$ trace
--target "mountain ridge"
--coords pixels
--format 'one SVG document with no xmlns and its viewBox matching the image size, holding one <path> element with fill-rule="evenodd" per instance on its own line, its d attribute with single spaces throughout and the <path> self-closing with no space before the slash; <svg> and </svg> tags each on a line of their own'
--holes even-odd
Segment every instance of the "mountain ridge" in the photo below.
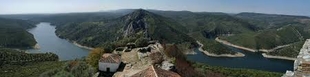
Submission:
<svg viewBox="0 0 310 77">
<path fill-rule="evenodd" d="M 79 43 L 83 45 L 94 47 L 103 46 L 107 44 L 107 42 L 112 42 L 116 47 L 118 46 L 122 46 L 126 44 L 131 42 L 135 42 L 138 39 L 144 39 L 153 40 L 164 41 L 168 43 L 175 43 L 179 44 L 184 42 L 195 43 L 194 38 L 190 37 L 183 32 L 179 31 L 181 30 L 186 32 L 186 29 L 184 28 L 176 22 L 168 18 L 163 17 L 145 10 L 140 9 L 131 13 L 109 21 L 87 22 L 68 24 L 62 27 L 57 27 L 60 28 L 56 30 L 56 34 L 63 38 L 66 38 L 70 40 L 75 40 Z M 79 35 L 79 37 L 76 36 Z M 102 23 L 100 24 L 97 23 Z M 78 28 L 83 28 L 81 29 Z M 174 38 L 179 38 L 177 39 Z"/>
</svg>

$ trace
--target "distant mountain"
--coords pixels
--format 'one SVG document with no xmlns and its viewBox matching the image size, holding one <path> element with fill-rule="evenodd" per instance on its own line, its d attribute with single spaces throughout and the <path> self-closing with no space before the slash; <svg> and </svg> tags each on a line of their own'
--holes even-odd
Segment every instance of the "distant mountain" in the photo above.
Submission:
<svg viewBox="0 0 310 77">
<path fill-rule="evenodd" d="M 33 35 L 30 33 L 25 30 L 28 29 L 35 27 L 34 23 L 32 22 L 21 20 L 14 19 L 10 19 L 0 18 L 0 47 L 18 48 L 29 48 L 33 47 L 36 43 L 36 42 Z"/>
<path fill-rule="evenodd" d="M 309 17 L 303 16 L 298 16 L 286 15 L 270 14 L 255 13 L 251 13 L 245 12 L 244 13 L 240 13 L 235 15 L 235 17 L 237 17 L 247 21 L 252 24 L 257 26 L 257 27 L 265 29 L 272 28 L 278 28 L 284 26 L 288 24 L 292 24 L 301 22 L 304 19 L 309 19 Z"/>
</svg>

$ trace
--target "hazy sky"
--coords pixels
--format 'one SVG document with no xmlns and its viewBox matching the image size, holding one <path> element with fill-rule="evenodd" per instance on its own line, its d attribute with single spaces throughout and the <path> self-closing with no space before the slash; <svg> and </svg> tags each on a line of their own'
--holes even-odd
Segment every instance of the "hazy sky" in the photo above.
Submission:
<svg viewBox="0 0 310 77">
<path fill-rule="evenodd" d="M 184 10 L 193 11 L 219 12 L 233 13 L 246 12 L 270 13 L 279 14 L 302 15 L 310 16 L 310 0 L 0 0 L 0 14 L 13 14 L 36 13 L 57 13 L 80 12 L 90 12 L 106 10 L 127 9 L 140 8 L 147 9 L 170 10 Z"/>
</svg>

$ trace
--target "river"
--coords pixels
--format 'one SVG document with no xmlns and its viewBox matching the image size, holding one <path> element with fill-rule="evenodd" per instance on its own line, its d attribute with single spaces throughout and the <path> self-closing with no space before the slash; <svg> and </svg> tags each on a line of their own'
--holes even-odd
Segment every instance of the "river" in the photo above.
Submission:
<svg viewBox="0 0 310 77">
<path fill-rule="evenodd" d="M 243 57 L 234 58 L 224 57 L 211 57 L 207 56 L 196 48 L 194 51 L 198 54 L 191 55 L 187 55 L 187 59 L 192 61 L 209 64 L 209 65 L 218 66 L 228 67 L 235 68 L 245 68 L 261 70 L 275 72 L 281 72 L 283 73 L 287 71 L 285 70 L 293 70 L 293 61 L 276 59 L 272 59 L 264 58 L 261 54 L 260 52 L 254 52 L 246 51 L 231 47 L 229 47 L 231 50 L 245 54 L 245 56 Z"/>
<path fill-rule="evenodd" d="M 59 38 L 55 33 L 55 26 L 52 26 L 50 23 L 42 22 L 36 25 L 38 26 L 34 28 L 29 30 L 28 31 L 34 35 L 34 37 L 38 43 L 39 45 L 39 49 L 31 49 L 27 50 L 28 52 L 33 53 L 39 53 L 44 52 L 42 53 L 48 52 L 52 52 L 58 55 L 60 60 L 73 60 L 79 58 L 81 58 L 88 55 L 89 51 L 89 50 L 76 46 L 72 43 L 67 40 Z"/>
</svg>

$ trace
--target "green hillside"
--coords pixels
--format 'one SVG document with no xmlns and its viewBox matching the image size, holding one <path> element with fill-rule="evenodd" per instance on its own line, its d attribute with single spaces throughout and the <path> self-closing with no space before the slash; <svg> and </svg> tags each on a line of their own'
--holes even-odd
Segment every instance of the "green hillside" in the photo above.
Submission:
<svg viewBox="0 0 310 77">
<path fill-rule="evenodd" d="M 203 49 L 216 54 L 235 54 L 235 52 L 231 51 L 228 47 L 221 44 L 215 41 L 214 38 L 220 36 L 227 36 L 237 34 L 245 33 L 249 33 L 253 32 L 257 30 L 256 27 L 240 19 L 231 16 L 224 13 L 217 13 L 199 12 L 179 11 L 153 11 L 157 14 L 172 18 L 180 23 L 189 30 L 188 34 L 195 39 L 203 44 L 204 44 Z"/>
<path fill-rule="evenodd" d="M 240 18 L 249 22 L 250 23 L 259 27 L 259 30 L 255 32 L 249 32 L 226 37 L 220 37 L 220 39 L 223 39 L 228 41 L 234 44 L 254 49 L 271 49 L 275 47 L 283 45 L 292 44 L 291 46 L 285 47 L 268 54 L 275 55 L 285 56 L 290 57 L 296 57 L 301 47 L 299 42 L 303 42 L 306 39 L 310 38 L 309 36 L 310 30 L 309 25 L 307 21 L 302 21 L 301 23 L 301 20 L 309 20 L 310 18 L 301 16 L 297 16 L 279 15 L 268 14 L 248 13 L 240 13 L 242 14 L 237 14 L 236 17 Z"/>
<path fill-rule="evenodd" d="M 302 41 L 294 43 L 293 44 L 287 47 L 279 49 L 273 52 L 268 53 L 266 54 L 273 55 L 283 56 L 295 58 L 298 56 L 299 52 L 303 45 L 305 41 Z"/>
<path fill-rule="evenodd" d="M 286 26 L 279 29 L 270 29 L 258 32 L 252 33 L 248 33 L 240 34 L 232 36 L 226 37 L 222 37 L 219 39 L 223 39 L 228 41 L 234 44 L 239 45 L 250 48 L 255 49 L 269 49 L 273 48 L 277 46 L 284 45 L 300 41 L 303 41 L 305 37 L 306 39 L 308 36 L 309 32 L 305 32 L 304 30 L 299 30 L 301 29 L 297 27 L 299 26 Z"/>
<path fill-rule="evenodd" d="M 269 14 L 254 13 L 250 13 L 244 12 L 245 13 L 241 13 L 234 15 L 235 17 L 240 18 L 262 29 L 267 29 L 271 28 L 276 29 L 274 28 L 279 28 L 288 24 L 290 24 L 299 23 L 301 19 L 309 19 L 309 17 L 303 16 L 299 16 L 285 15 Z"/>
<path fill-rule="evenodd" d="M 33 47 L 36 43 L 36 42 L 32 34 L 26 31 L 26 29 L 29 29 L 35 27 L 33 22 L 21 20 L 12 19 L 8 19 L 0 18 L 0 47 L 20 48 L 29 48 Z"/>
<path fill-rule="evenodd" d="M 140 9 L 133 12 L 124 16 L 122 16 L 118 18 L 108 20 L 94 21 L 74 22 L 70 23 L 66 23 L 66 25 L 57 27 L 56 33 L 59 37 L 64 38 L 71 40 L 77 41 L 79 43 L 83 45 L 94 47 L 102 46 L 106 46 L 107 44 L 111 44 L 117 46 L 123 46 L 128 43 L 130 42 L 134 42 L 138 39 L 141 38 L 158 40 L 162 42 L 171 43 L 175 43 L 180 44 L 185 42 L 194 43 L 195 43 L 195 40 L 187 35 L 185 34 L 189 31 L 188 30 L 177 22 L 169 18 L 163 17 L 147 11 L 143 10 Z"/>
</svg>

